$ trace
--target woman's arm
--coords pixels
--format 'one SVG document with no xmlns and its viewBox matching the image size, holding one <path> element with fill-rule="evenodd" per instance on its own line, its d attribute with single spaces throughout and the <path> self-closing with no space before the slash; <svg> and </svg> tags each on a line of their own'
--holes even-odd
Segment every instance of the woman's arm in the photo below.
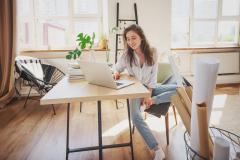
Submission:
<svg viewBox="0 0 240 160">
<path fill-rule="evenodd" d="M 150 78 L 150 80 L 148 86 L 148 90 L 149 90 L 151 94 L 149 95 L 152 95 L 152 91 L 154 87 L 155 88 L 157 84 L 157 80 L 158 64 L 158 57 L 156 51 L 155 51 L 153 56 L 154 58 L 154 63 L 152 67 Z M 153 104 L 153 101 L 151 97 L 147 98 L 145 98 L 144 101 L 145 105 L 149 106 Z"/>
<path fill-rule="evenodd" d="M 120 77 L 120 73 L 123 72 L 127 65 L 126 62 L 126 58 L 127 58 L 126 54 L 125 54 L 121 55 L 121 56 L 115 65 L 114 77 L 115 79 L 119 79 Z"/>
<path fill-rule="evenodd" d="M 127 57 L 126 53 L 122 55 L 120 56 L 122 57 L 120 57 L 115 65 L 115 71 L 119 72 L 119 73 L 123 72 L 127 65 L 127 60 L 126 62 Z"/>
</svg>

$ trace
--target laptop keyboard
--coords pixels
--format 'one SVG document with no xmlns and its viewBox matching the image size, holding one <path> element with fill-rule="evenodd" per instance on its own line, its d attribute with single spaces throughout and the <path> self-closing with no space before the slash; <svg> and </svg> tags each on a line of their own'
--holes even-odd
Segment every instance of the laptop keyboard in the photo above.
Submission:
<svg viewBox="0 0 240 160">
<path fill-rule="evenodd" d="M 116 82 L 116 85 L 119 86 L 123 84 L 123 83 Z"/>
</svg>

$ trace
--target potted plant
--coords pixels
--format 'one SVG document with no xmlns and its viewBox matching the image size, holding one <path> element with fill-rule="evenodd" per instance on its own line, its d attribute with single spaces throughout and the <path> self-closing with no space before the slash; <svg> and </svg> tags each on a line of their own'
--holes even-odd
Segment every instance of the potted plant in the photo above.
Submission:
<svg viewBox="0 0 240 160">
<path fill-rule="evenodd" d="M 78 42 L 78 46 L 75 50 L 68 52 L 67 56 L 66 54 L 66 59 L 74 59 L 74 60 L 78 58 L 78 56 L 79 58 L 81 54 L 83 49 L 86 49 L 84 48 L 89 47 L 90 51 L 92 49 L 94 42 L 95 37 L 95 33 L 93 31 L 93 35 L 91 36 L 87 34 L 85 34 L 81 32 L 77 35 L 77 39 L 76 41 Z"/>
</svg>

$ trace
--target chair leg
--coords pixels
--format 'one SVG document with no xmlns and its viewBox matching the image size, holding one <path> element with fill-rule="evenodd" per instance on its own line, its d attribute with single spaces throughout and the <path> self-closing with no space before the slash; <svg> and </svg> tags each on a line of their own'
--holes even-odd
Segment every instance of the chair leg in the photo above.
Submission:
<svg viewBox="0 0 240 160">
<path fill-rule="evenodd" d="M 174 105 L 172 105 L 174 115 L 175 121 L 176 126 L 177 124 L 177 119 L 176 114 L 176 110 Z"/>
<path fill-rule="evenodd" d="M 55 116 L 56 114 L 56 112 L 53 104 L 52 103 L 52 107 L 54 114 Z"/>
<path fill-rule="evenodd" d="M 167 145 L 169 145 L 169 119 L 168 112 L 165 116 L 165 120 L 166 132 Z"/>
<path fill-rule="evenodd" d="M 80 102 L 80 114 L 82 111 L 82 102 Z"/>
<path fill-rule="evenodd" d="M 23 107 L 25 108 L 26 106 L 26 104 L 30 95 L 32 87 L 31 85 L 27 98 L 26 99 Z"/>
</svg>

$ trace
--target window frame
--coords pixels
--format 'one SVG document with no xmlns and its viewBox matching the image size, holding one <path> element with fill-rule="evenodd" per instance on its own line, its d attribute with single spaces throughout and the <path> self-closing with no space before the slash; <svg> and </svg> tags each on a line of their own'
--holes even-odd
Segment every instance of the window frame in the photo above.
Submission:
<svg viewBox="0 0 240 160">
<path fill-rule="evenodd" d="M 31 41 L 32 40 L 32 43 L 28 44 L 25 43 L 25 36 L 24 39 L 21 43 L 18 37 L 18 43 L 21 44 L 19 48 L 21 52 L 21 50 L 27 51 L 28 50 L 50 50 L 67 49 L 71 48 L 73 49 L 76 47 L 75 42 L 76 37 L 74 35 L 74 21 L 78 20 L 79 21 L 95 21 L 99 24 L 98 29 L 99 39 L 103 32 L 103 19 L 102 6 L 103 0 L 97 0 L 98 4 L 98 13 L 96 14 L 74 14 L 74 0 L 67 0 L 68 6 L 68 15 L 64 16 L 37 16 L 36 13 L 37 12 L 35 7 L 36 3 L 37 5 L 36 0 L 29 0 L 30 10 L 29 9 L 30 14 L 27 16 L 21 17 L 21 20 L 18 21 L 20 26 L 24 24 L 22 23 L 28 22 L 30 26 L 29 27 L 29 32 L 33 31 L 32 32 L 32 37 L 37 37 L 32 39 L 30 34 L 29 35 L 28 39 Z M 41 20 L 66 20 L 68 25 L 67 29 L 66 38 L 69 42 L 65 46 L 61 47 L 56 46 L 52 47 L 48 44 L 49 45 L 44 45 L 43 42 L 43 32 L 38 32 L 38 28 L 37 30 L 38 25 Z"/>
<path fill-rule="evenodd" d="M 187 39 L 187 46 L 172 46 L 172 43 L 171 46 L 172 49 L 179 48 L 209 48 L 216 47 L 214 48 L 229 47 L 239 47 L 240 45 L 240 35 L 238 35 L 237 41 L 236 43 L 228 42 L 230 43 L 224 42 L 222 42 L 218 41 L 219 27 L 219 22 L 222 21 L 237 21 L 238 23 L 238 33 L 240 30 L 240 12 L 238 16 L 223 16 L 222 13 L 223 4 L 223 0 L 217 0 L 217 11 L 216 18 L 195 18 L 194 15 L 194 0 L 189 0 L 189 13 L 188 17 L 189 19 L 188 23 L 189 27 L 187 34 L 186 33 Z M 192 38 L 193 40 L 193 26 L 196 21 L 200 22 L 202 21 L 206 22 L 207 21 L 214 21 L 215 23 L 214 39 L 213 44 L 206 43 L 204 44 L 197 44 L 193 43 Z"/>
</svg>

